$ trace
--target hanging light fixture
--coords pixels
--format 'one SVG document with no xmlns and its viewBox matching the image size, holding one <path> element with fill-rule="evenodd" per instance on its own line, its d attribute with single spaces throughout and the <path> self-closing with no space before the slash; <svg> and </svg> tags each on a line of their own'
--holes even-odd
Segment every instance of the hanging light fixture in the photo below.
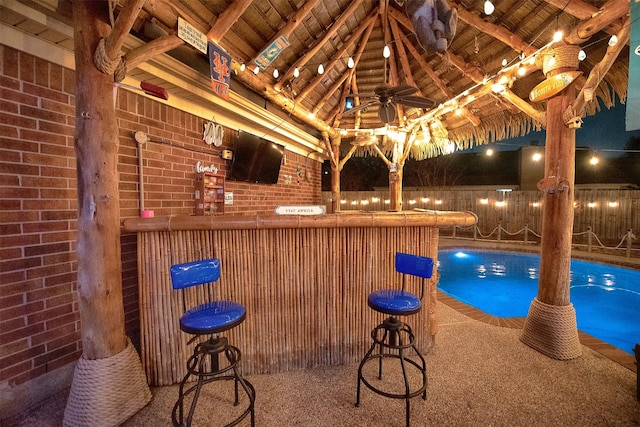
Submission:
<svg viewBox="0 0 640 427">
<path fill-rule="evenodd" d="M 554 42 L 558 42 L 562 40 L 563 36 L 563 32 L 559 30 L 557 30 L 553 35 L 553 40 Z"/>
<path fill-rule="evenodd" d="M 587 58 L 585 57 L 587 56 L 584 50 L 581 49 L 578 54 L 578 60 L 580 61 L 582 61 Z"/>
<path fill-rule="evenodd" d="M 495 8 L 494 4 L 491 1 L 487 0 L 484 3 L 484 12 L 486 15 L 490 15 L 494 12 Z"/>
<path fill-rule="evenodd" d="M 349 57 L 347 64 L 348 68 L 350 69 L 354 68 L 355 64 L 355 63 L 352 57 Z"/>
<path fill-rule="evenodd" d="M 389 58 L 391 56 L 391 52 L 389 46 L 387 45 L 385 45 L 383 51 L 383 57 L 385 58 Z"/>
<path fill-rule="evenodd" d="M 319 64 L 317 71 L 320 75 L 324 73 L 324 68 L 323 64 Z"/>
<path fill-rule="evenodd" d="M 299 76 L 299 69 L 296 67 L 295 66 L 293 74 L 294 78 L 298 78 Z"/>
</svg>

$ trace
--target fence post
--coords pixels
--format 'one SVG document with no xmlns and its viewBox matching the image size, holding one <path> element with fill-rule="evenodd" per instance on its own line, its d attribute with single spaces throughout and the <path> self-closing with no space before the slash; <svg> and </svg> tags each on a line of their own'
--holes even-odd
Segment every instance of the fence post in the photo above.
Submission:
<svg viewBox="0 0 640 427">
<path fill-rule="evenodd" d="M 501 233 L 502 229 L 501 222 L 500 220 L 498 223 L 498 225 L 497 240 L 500 241 L 501 241 Z"/>
<path fill-rule="evenodd" d="M 455 224 L 453 227 L 452 239 L 453 237 L 455 240 L 456 236 L 456 228 L 457 228 Z"/>
<path fill-rule="evenodd" d="M 589 226 L 587 229 L 588 242 L 587 244 L 588 252 L 591 252 L 592 250 L 592 228 Z"/>
<path fill-rule="evenodd" d="M 473 230 L 473 239 L 474 241 L 477 240 L 477 232 L 478 228 L 477 225 L 474 225 Z"/>
<path fill-rule="evenodd" d="M 527 244 L 528 242 L 528 224 L 525 224 L 524 229 L 524 243 Z"/>
<path fill-rule="evenodd" d="M 633 234 L 631 229 L 629 229 L 627 230 L 627 234 L 626 257 L 629 258 L 630 258 L 631 254 L 631 250 L 632 240 Z"/>
</svg>

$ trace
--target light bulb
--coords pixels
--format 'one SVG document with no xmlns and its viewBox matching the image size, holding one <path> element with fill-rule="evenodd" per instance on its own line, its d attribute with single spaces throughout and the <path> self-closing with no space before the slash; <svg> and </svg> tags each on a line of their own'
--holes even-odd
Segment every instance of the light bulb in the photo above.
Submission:
<svg viewBox="0 0 640 427">
<path fill-rule="evenodd" d="M 295 66 L 293 74 L 294 78 L 298 78 L 300 73 L 299 74 L 299 69 L 296 67 Z"/>
<path fill-rule="evenodd" d="M 578 54 L 578 57 L 579 61 L 582 61 L 587 58 L 585 57 L 587 56 L 584 50 L 580 50 Z"/>
<path fill-rule="evenodd" d="M 488 0 L 484 2 L 484 12 L 486 15 L 490 15 L 494 12 L 495 8 L 495 7 L 491 1 Z"/>
<path fill-rule="evenodd" d="M 323 74 L 324 72 L 324 66 L 321 64 L 319 65 L 317 70 L 318 74 Z"/>
<path fill-rule="evenodd" d="M 553 41 L 555 42 L 559 42 L 563 37 L 563 32 L 561 31 L 556 31 L 553 36 Z"/>
<path fill-rule="evenodd" d="M 494 150 L 490 148 L 486 150 L 486 155 L 488 156 L 492 156 L 494 152 Z"/>
<path fill-rule="evenodd" d="M 520 66 L 517 71 L 517 74 L 522 77 L 523 76 L 526 74 L 526 68 L 522 66 Z"/>
<path fill-rule="evenodd" d="M 616 45 L 618 41 L 618 39 L 616 35 L 612 35 L 608 42 L 608 45 L 612 47 Z"/>
<path fill-rule="evenodd" d="M 352 57 L 349 57 L 347 64 L 348 68 L 350 69 L 354 68 L 355 64 L 355 63 Z"/>
<path fill-rule="evenodd" d="M 255 75 L 256 74 L 257 75 L 259 73 L 260 69 L 258 66 L 256 66 L 253 71 Z"/>
<path fill-rule="evenodd" d="M 506 58 L 503 58 L 502 62 L 502 66 L 505 67 L 508 63 Z"/>
<path fill-rule="evenodd" d="M 532 157 L 532 160 L 536 162 L 540 161 L 542 159 L 542 155 L 539 153 L 534 153 Z"/>
<path fill-rule="evenodd" d="M 273 76 L 276 80 L 278 78 L 279 74 L 279 72 L 277 68 L 276 69 L 275 68 L 273 72 Z"/>
<path fill-rule="evenodd" d="M 246 66 L 243 62 L 243 64 L 241 64 L 240 69 L 240 71 L 244 72 L 246 68 Z"/>
<path fill-rule="evenodd" d="M 383 51 L 383 57 L 385 58 L 389 58 L 391 54 L 391 53 L 390 49 L 388 45 L 385 45 Z"/>
</svg>

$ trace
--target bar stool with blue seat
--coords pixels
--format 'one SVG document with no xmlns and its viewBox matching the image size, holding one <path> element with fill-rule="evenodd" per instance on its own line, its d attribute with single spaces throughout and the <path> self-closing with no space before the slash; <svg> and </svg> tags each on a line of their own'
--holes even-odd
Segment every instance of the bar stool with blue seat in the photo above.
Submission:
<svg viewBox="0 0 640 427">
<path fill-rule="evenodd" d="M 373 342 L 359 365 L 356 406 L 360 406 L 361 383 L 374 392 L 386 397 L 405 400 L 406 426 L 410 426 L 410 399 L 419 395 L 426 401 L 427 380 L 425 359 L 415 345 L 415 336 L 410 326 L 397 317 L 417 314 L 421 309 L 426 279 L 431 278 L 434 264 L 432 258 L 397 252 L 395 258 L 395 270 L 402 274 L 402 289 L 385 289 L 372 292 L 368 297 L 368 304 L 371 309 L 389 316 L 371 331 Z M 399 360 L 404 384 L 397 389 L 403 392 L 389 392 L 389 384 L 378 383 L 374 385 L 363 373 L 364 366 L 371 362 L 378 361 L 378 380 L 382 380 L 383 368 L 383 359 Z M 405 282 L 407 275 L 416 276 L 422 278 L 422 290 L 419 297 L 405 289 Z M 408 368 L 419 374 L 420 380 L 417 387 L 409 378 L 410 372 Z M 408 353 L 411 348 L 414 352 L 419 361 L 413 360 Z M 378 351 L 374 352 L 377 347 Z"/>
<path fill-rule="evenodd" d="M 233 301 L 224 300 L 206 302 L 188 310 L 180 318 L 180 330 L 195 336 L 189 340 L 188 345 L 203 336 L 207 336 L 206 340 L 197 344 L 192 355 L 187 362 L 187 373 L 181 382 L 179 388 L 179 396 L 172 412 L 173 426 L 190 426 L 202 388 L 205 384 L 215 381 L 234 380 L 234 406 L 239 405 L 239 386 L 241 386 L 248 398 L 248 405 L 245 411 L 226 426 L 234 426 L 250 414 L 251 426 L 255 423 L 254 416 L 255 390 L 253 385 L 242 376 L 239 367 L 241 354 L 238 348 L 228 343 L 227 339 L 219 334 L 241 324 L 245 320 L 246 311 L 244 306 Z M 220 261 L 216 258 L 173 265 L 170 269 L 173 288 L 177 290 L 215 282 L 220 278 Z M 185 421 L 184 412 L 185 397 L 193 393 L 190 408 Z M 192 375 L 198 378 L 195 384 L 186 389 L 188 380 Z M 220 360 L 223 354 L 227 361 Z"/>
</svg>

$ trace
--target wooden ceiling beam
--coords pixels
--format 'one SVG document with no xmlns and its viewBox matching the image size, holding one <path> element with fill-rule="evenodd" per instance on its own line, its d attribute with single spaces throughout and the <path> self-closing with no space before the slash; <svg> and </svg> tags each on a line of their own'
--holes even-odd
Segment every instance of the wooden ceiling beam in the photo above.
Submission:
<svg viewBox="0 0 640 427">
<path fill-rule="evenodd" d="M 135 68 L 139 65 L 156 56 L 167 52 L 175 48 L 184 44 L 183 40 L 176 35 L 169 35 L 160 37 L 138 47 L 128 52 L 125 56 L 126 69 L 131 70 Z"/>
<path fill-rule="evenodd" d="M 453 4 L 457 11 L 459 19 L 460 19 L 469 25 L 488 35 L 489 35 L 515 50 L 519 53 L 523 52 L 527 55 L 534 53 L 537 49 L 503 26 L 498 26 L 483 19 L 479 16 L 469 11 L 457 4 Z"/>
<path fill-rule="evenodd" d="M 278 39 L 283 36 L 288 39 L 295 30 L 303 21 L 306 17 L 321 0 L 308 0 L 297 10 L 291 16 L 286 23 L 271 39 L 268 43 L 258 50 L 258 52 L 262 52 Z"/>
<path fill-rule="evenodd" d="M 253 0 L 236 0 L 231 3 L 218 17 L 207 33 L 207 38 L 217 43 L 219 43 L 225 35 L 231 28 L 236 21 L 240 18 L 245 11 L 251 4 Z"/>
<path fill-rule="evenodd" d="M 306 64 L 335 34 L 338 30 L 357 9 L 361 4 L 363 0 L 353 0 L 349 6 L 331 26 L 325 33 L 322 38 L 317 41 L 312 48 L 302 54 L 296 63 L 287 70 L 274 86 L 274 90 L 278 91 L 282 90 L 284 83 L 290 80 L 293 75 L 295 68 L 300 68 Z"/>
<path fill-rule="evenodd" d="M 106 74 L 112 74 L 117 65 L 121 62 L 122 50 L 124 43 L 146 0 L 133 0 L 126 3 L 117 17 L 109 34 L 101 41 L 96 50 L 94 57 L 94 63 L 97 69 Z"/>
<path fill-rule="evenodd" d="M 600 10 L 588 2 L 581 0 L 544 0 L 549 4 L 554 6 L 559 9 L 559 10 L 574 16 L 582 20 L 588 20 L 595 16 Z M 607 28 L 603 28 L 604 31 L 611 35 L 616 34 L 619 32 L 622 26 L 622 20 L 616 22 L 612 22 Z"/>
<path fill-rule="evenodd" d="M 569 44 L 580 44 L 586 42 L 595 34 L 608 26 L 613 22 L 628 14 L 630 10 L 630 0 L 610 0 L 605 4 L 594 14 L 588 19 L 584 20 L 573 29 L 570 34 L 565 37 L 563 40 Z"/>
<path fill-rule="evenodd" d="M 592 101 L 585 96 L 585 91 L 590 90 L 595 91 L 596 87 L 600 84 L 622 50 L 630 40 L 630 17 L 627 17 L 620 31 L 617 35 L 618 41 L 614 46 L 608 46 L 607 50 L 601 61 L 592 68 L 584 85 L 577 96 L 575 101 L 568 108 L 563 115 L 564 122 L 568 123 L 572 117 L 582 117 L 585 113 L 586 103 Z"/>
<path fill-rule="evenodd" d="M 377 18 L 376 10 L 373 10 L 369 15 L 361 24 L 350 36 L 348 40 L 344 43 L 339 50 L 337 50 L 325 67 L 325 73 L 331 72 L 335 67 L 344 57 L 347 51 L 351 48 L 355 41 L 360 39 L 361 35 L 370 27 L 369 36 Z M 296 98 L 296 102 L 300 102 L 324 79 L 323 75 L 316 75 L 312 81 L 305 85 L 304 89 Z M 364 41 L 364 45 L 368 41 L 368 37 Z"/>
</svg>

